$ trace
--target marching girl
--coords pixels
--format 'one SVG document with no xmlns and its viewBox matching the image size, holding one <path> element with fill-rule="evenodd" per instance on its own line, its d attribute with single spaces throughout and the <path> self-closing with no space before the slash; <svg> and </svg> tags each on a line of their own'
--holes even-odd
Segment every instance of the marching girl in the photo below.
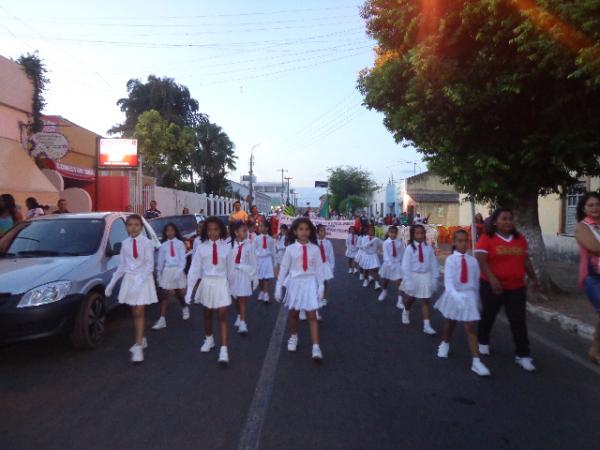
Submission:
<svg viewBox="0 0 600 450">
<path fill-rule="evenodd" d="M 430 300 L 437 287 L 437 281 L 439 274 L 439 266 L 434 253 L 432 247 L 426 243 L 426 231 L 423 225 L 415 225 L 410 228 L 410 238 L 402 259 L 402 271 L 403 279 L 400 288 L 405 293 L 404 306 L 402 314 L 402 324 L 410 324 L 410 310 L 415 299 L 421 300 L 424 323 L 423 331 L 427 334 L 435 336 L 436 332 L 431 326 L 430 321 Z"/>
<path fill-rule="evenodd" d="M 450 350 L 450 340 L 457 322 L 462 322 L 468 337 L 468 343 L 472 356 L 472 363 L 471 370 L 480 376 L 487 376 L 491 374 L 488 368 L 481 362 L 478 347 L 477 324 L 480 319 L 479 304 L 479 287 L 480 271 L 478 262 L 474 257 L 466 253 L 469 245 L 468 233 L 463 230 L 457 230 L 453 237 L 454 242 L 453 253 L 445 260 L 444 283 L 445 291 L 436 303 L 434 307 L 440 311 L 446 320 L 442 334 L 442 341 L 438 348 L 437 356 L 441 358 L 447 358 Z"/>
<path fill-rule="evenodd" d="M 272 237 L 268 235 L 268 224 L 264 221 L 260 223 L 259 228 L 260 234 L 256 236 L 253 243 L 256 257 L 257 277 L 259 279 L 260 291 L 258 298 L 266 303 L 270 301 L 268 292 L 269 286 L 269 280 L 274 278 L 274 268 L 275 246 L 275 242 Z"/>
<path fill-rule="evenodd" d="M 381 240 L 374 235 L 374 225 L 367 225 L 367 234 L 363 238 L 361 245 L 363 252 L 361 259 L 362 267 L 365 273 L 365 278 L 363 283 L 363 287 L 368 287 L 371 281 L 375 280 L 375 289 L 381 289 L 378 278 L 378 270 L 380 266 L 380 261 L 377 252 L 381 245 Z"/>
<path fill-rule="evenodd" d="M 205 339 L 200 351 L 206 353 L 211 351 L 215 346 L 212 318 L 215 310 L 217 313 L 221 337 L 221 344 L 218 361 L 224 364 L 229 363 L 228 345 L 227 307 L 231 305 L 231 297 L 228 284 L 229 262 L 228 256 L 231 251 L 231 246 L 226 243 L 227 234 L 226 227 L 220 219 L 214 216 L 208 218 L 203 222 L 200 242 L 195 248 L 188 276 L 188 282 L 186 296 L 186 302 L 191 303 L 193 290 L 200 278 L 201 280 L 195 296 L 195 303 L 203 304 Z"/>
<path fill-rule="evenodd" d="M 358 272 L 355 262 L 356 257 L 358 252 L 358 237 L 355 229 L 353 225 L 349 229 L 349 234 L 346 239 L 346 250 L 345 255 L 348 259 L 348 267 L 349 265 L 348 274 L 354 274 Z"/>
<path fill-rule="evenodd" d="M 139 215 L 133 214 L 127 217 L 126 224 L 129 237 L 122 242 L 119 265 L 105 291 L 106 296 L 110 297 L 115 286 L 119 279 L 123 277 L 118 296 L 119 303 L 131 305 L 135 332 L 135 343 L 130 349 L 132 363 L 141 363 L 144 359 L 143 349 L 147 348 L 147 341 L 144 336 L 145 324 L 145 306 L 158 302 L 153 275 L 154 269 L 154 244 L 142 232 L 143 228 L 142 219 Z"/>
<path fill-rule="evenodd" d="M 333 247 L 330 241 L 326 237 L 326 227 L 321 224 L 316 227 L 317 237 L 317 243 L 319 247 L 321 259 L 324 264 L 322 265 L 323 271 L 322 277 L 324 281 L 324 295 L 322 301 L 322 306 L 327 306 L 328 285 L 327 281 L 328 281 L 334 278 L 335 258 Z"/>
<path fill-rule="evenodd" d="M 317 240 L 315 227 L 309 219 L 302 217 L 293 221 L 288 234 L 288 245 L 282 260 L 275 293 L 275 299 L 280 302 L 283 297 L 283 303 L 289 310 L 290 327 L 291 335 L 288 341 L 288 351 L 295 352 L 298 346 L 298 323 L 300 310 L 305 310 L 308 318 L 312 343 L 312 358 L 316 361 L 322 360 L 323 356 L 320 346 L 319 331 L 317 316 L 324 290 L 322 275 L 323 271 L 322 266 L 323 264 L 319 248 L 316 244 Z M 281 294 L 284 283 L 286 287 L 285 297 Z"/>
<path fill-rule="evenodd" d="M 252 297 L 253 287 L 258 285 L 258 280 L 256 277 L 256 259 L 254 250 L 251 243 L 248 239 L 248 226 L 241 221 L 231 225 L 231 231 L 232 239 L 230 244 L 233 250 L 229 253 L 229 265 L 228 280 L 231 294 L 235 301 L 237 313 L 236 321 L 234 326 L 238 328 L 238 334 L 247 334 L 248 330 L 246 320 L 246 304 L 248 297 Z"/>
<path fill-rule="evenodd" d="M 387 291 L 390 281 L 395 282 L 401 281 L 402 277 L 402 258 L 405 248 L 404 242 L 397 240 L 398 233 L 398 229 L 395 225 L 388 228 L 388 238 L 383 244 L 383 257 L 384 261 L 379 272 L 379 274 L 382 280 L 382 290 L 378 298 L 379 301 L 384 301 L 387 295 Z M 400 302 L 402 297 L 398 295 Z"/>
<path fill-rule="evenodd" d="M 279 231 L 276 240 L 275 247 L 276 251 L 275 260 L 275 266 L 276 274 L 278 274 L 279 268 L 280 263 L 286 248 L 286 243 L 288 228 L 288 226 L 282 223 L 279 227 Z"/>
<path fill-rule="evenodd" d="M 366 237 L 363 230 L 357 233 L 358 235 L 356 242 L 357 250 L 356 256 L 354 260 L 355 267 L 357 267 L 359 275 L 359 281 L 365 281 L 365 274 L 362 263 L 363 259 L 364 251 L 362 247 L 364 240 Z"/>
<path fill-rule="evenodd" d="M 151 329 L 158 330 L 166 328 L 166 313 L 171 295 L 175 295 L 182 307 L 182 319 L 187 321 L 190 317 L 190 311 L 184 300 L 187 281 L 185 273 L 186 261 L 186 248 L 180 233 L 175 224 L 169 223 L 163 228 L 163 243 L 158 252 L 157 268 L 156 268 L 159 287 L 163 290 L 160 302 L 160 317 Z"/>
</svg>

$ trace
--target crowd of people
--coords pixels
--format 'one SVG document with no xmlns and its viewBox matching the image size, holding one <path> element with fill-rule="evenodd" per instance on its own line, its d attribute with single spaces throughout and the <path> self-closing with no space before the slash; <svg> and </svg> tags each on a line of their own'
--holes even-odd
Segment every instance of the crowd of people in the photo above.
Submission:
<svg viewBox="0 0 600 450">
<path fill-rule="evenodd" d="M 34 197 L 27 198 L 25 202 L 26 206 L 24 214 L 22 208 L 17 205 L 13 196 L 8 193 L 0 194 L 0 236 L 7 232 L 15 224 L 23 220 L 29 219 L 49 214 L 64 214 L 69 213 L 67 199 L 59 199 L 55 208 L 52 212 L 49 205 L 40 205 Z"/>
</svg>

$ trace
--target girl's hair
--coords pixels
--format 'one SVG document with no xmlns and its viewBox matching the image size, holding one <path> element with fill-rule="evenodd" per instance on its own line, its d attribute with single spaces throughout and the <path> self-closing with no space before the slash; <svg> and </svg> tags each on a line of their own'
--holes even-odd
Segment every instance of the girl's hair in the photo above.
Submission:
<svg viewBox="0 0 600 450">
<path fill-rule="evenodd" d="M 584 209 L 587 202 L 590 198 L 595 198 L 600 201 L 600 194 L 596 192 L 586 192 L 580 199 L 577 205 L 576 210 L 576 217 L 578 222 L 582 221 L 586 217 Z"/>
<path fill-rule="evenodd" d="M 208 240 L 208 225 L 212 223 L 217 225 L 219 228 L 219 235 L 220 239 L 227 239 L 227 230 L 225 225 L 222 220 L 215 216 L 210 216 L 203 222 L 201 231 L 200 238 L 202 242 Z"/>
<path fill-rule="evenodd" d="M 486 233 L 489 237 L 493 237 L 497 231 L 496 222 L 499 216 L 503 213 L 509 213 L 513 216 L 513 212 L 511 209 L 503 207 L 498 207 L 492 214 L 486 228 Z M 515 239 L 520 235 L 514 226 L 511 233 Z"/>
<path fill-rule="evenodd" d="M 230 225 L 230 231 L 231 245 L 233 249 L 236 237 L 236 233 L 239 229 L 243 227 L 247 227 L 246 223 L 239 221 Z"/>
<path fill-rule="evenodd" d="M 467 231 L 463 229 L 459 229 L 453 233 L 453 241 L 455 241 L 459 234 L 460 235 L 465 235 L 468 239 L 468 233 Z M 456 250 L 456 246 L 454 245 L 453 244 L 451 251 L 452 253 Z"/>
<path fill-rule="evenodd" d="M 128 224 L 130 221 L 135 220 L 139 221 L 142 226 L 143 226 L 143 221 L 141 216 L 137 214 L 132 214 L 128 216 L 126 220 L 126 224 Z"/>
<path fill-rule="evenodd" d="M 26 205 L 31 205 L 31 209 L 39 208 L 40 206 L 36 199 L 33 197 L 28 197 L 26 200 Z"/>
<path fill-rule="evenodd" d="M 394 225 L 390 226 L 389 226 L 388 230 L 388 234 L 390 231 L 395 231 L 397 234 L 398 230 L 398 227 Z"/>
<path fill-rule="evenodd" d="M 477 213 L 475 216 L 475 222 L 478 223 L 484 223 L 483 217 L 481 213 Z"/>
<path fill-rule="evenodd" d="M 415 232 L 417 229 L 421 229 L 426 235 L 426 231 L 424 226 L 420 224 L 417 224 L 410 227 L 408 245 L 410 245 L 413 249 L 413 250 L 417 248 L 414 244 L 415 238 Z M 426 238 L 423 244 L 427 245 Z"/>
<path fill-rule="evenodd" d="M 295 219 L 290 228 L 287 235 L 286 241 L 286 245 L 290 245 L 296 242 L 297 238 L 295 234 L 300 224 L 306 224 L 309 228 L 310 232 L 309 237 L 310 242 L 316 245 L 317 242 L 316 229 L 313 223 L 309 219 L 304 217 L 299 218 Z"/>
<path fill-rule="evenodd" d="M 326 229 L 325 225 L 321 224 L 320 224 L 316 226 L 316 231 L 318 232 L 322 229 L 326 230 Z"/>
<path fill-rule="evenodd" d="M 165 225 L 163 229 L 162 238 L 163 236 L 163 242 L 167 241 L 168 240 L 167 233 L 167 228 L 172 227 L 175 232 L 175 238 L 182 241 L 184 240 L 179 230 L 175 224 L 171 222 Z"/>
<path fill-rule="evenodd" d="M 15 200 L 13 196 L 11 194 L 5 193 L 0 196 L 1 199 L 5 209 L 8 210 L 12 218 L 15 223 L 17 220 L 17 210 Z"/>
<path fill-rule="evenodd" d="M 267 233 L 265 234 L 270 234 L 270 229 L 269 224 L 265 221 L 259 221 L 259 231 L 264 227 Z"/>
<path fill-rule="evenodd" d="M 350 233 L 354 232 L 352 231 L 356 232 L 356 230 L 354 226 L 350 226 L 348 230 L 349 234 Z"/>
</svg>

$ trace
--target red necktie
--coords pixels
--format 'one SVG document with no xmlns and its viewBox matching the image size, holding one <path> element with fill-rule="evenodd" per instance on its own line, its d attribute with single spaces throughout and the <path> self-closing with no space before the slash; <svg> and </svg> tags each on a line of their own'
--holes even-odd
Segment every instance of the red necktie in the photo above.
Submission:
<svg viewBox="0 0 600 450">
<path fill-rule="evenodd" d="M 267 249 L 267 239 L 265 234 L 263 237 L 262 249 Z"/>
<path fill-rule="evenodd" d="M 396 242 L 392 240 L 392 255 L 393 257 L 397 257 L 397 251 L 395 243 Z"/>
<path fill-rule="evenodd" d="M 218 259 L 217 244 L 215 240 L 213 243 L 212 257 L 212 261 L 213 265 L 217 265 L 218 263 Z"/>
<path fill-rule="evenodd" d="M 175 257 L 175 253 L 173 240 L 171 240 L 170 243 L 170 255 L 171 257 Z"/>
<path fill-rule="evenodd" d="M 352 245 L 355 245 L 355 235 L 352 235 Z"/>
<path fill-rule="evenodd" d="M 238 247 L 238 251 L 236 256 L 235 261 L 236 264 L 240 264 L 241 260 L 242 250 L 243 244 L 240 244 Z"/>
<path fill-rule="evenodd" d="M 424 262 L 424 256 L 423 252 L 422 245 L 420 242 L 418 247 L 419 255 L 419 262 L 422 263 Z"/>
<path fill-rule="evenodd" d="M 308 269 L 308 255 L 307 246 L 303 244 L 302 266 L 304 272 L 306 272 Z"/>
<path fill-rule="evenodd" d="M 468 268 L 466 260 L 465 255 L 462 255 L 461 266 L 460 282 L 464 284 L 468 283 Z"/>
<path fill-rule="evenodd" d="M 323 243 L 323 241 L 320 241 L 319 246 L 320 246 L 320 250 L 322 261 L 322 262 L 326 262 L 327 260 Z"/>
<path fill-rule="evenodd" d="M 369 241 L 371 241 L 373 237 L 374 236 L 369 236 Z"/>
<path fill-rule="evenodd" d="M 139 255 L 138 254 L 137 244 L 136 239 L 133 239 L 133 256 L 136 260 L 137 259 Z"/>
</svg>

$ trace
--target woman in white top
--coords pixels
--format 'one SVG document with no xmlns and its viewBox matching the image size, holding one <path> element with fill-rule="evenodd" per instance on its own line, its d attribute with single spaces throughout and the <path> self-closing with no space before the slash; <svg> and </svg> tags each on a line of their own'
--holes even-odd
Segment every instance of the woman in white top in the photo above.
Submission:
<svg viewBox="0 0 600 450">
<path fill-rule="evenodd" d="M 477 331 L 477 324 L 480 319 L 479 300 L 480 269 L 477 260 L 472 256 L 467 254 L 469 243 L 468 233 L 464 230 L 459 230 L 454 233 L 453 239 L 454 243 L 453 253 L 446 258 L 444 276 L 444 283 L 445 291 L 436 303 L 434 307 L 440 311 L 446 320 L 442 334 L 442 341 L 438 348 L 437 356 L 441 358 L 448 358 L 450 347 L 449 343 L 457 322 L 462 322 L 468 337 L 468 342 L 472 357 L 471 370 L 480 376 L 490 376 L 490 371 L 480 360 Z"/>
<path fill-rule="evenodd" d="M 269 304 L 269 280 L 274 278 L 274 262 L 276 250 L 275 249 L 275 242 L 272 237 L 268 235 L 268 226 L 266 222 L 262 221 L 259 225 L 260 234 L 256 236 L 253 243 L 256 257 L 257 271 L 257 276 L 259 280 L 260 288 L 260 292 L 258 296 L 258 300 Z"/>
<path fill-rule="evenodd" d="M 331 242 L 326 237 L 326 227 L 321 224 L 316 227 L 317 237 L 317 244 L 319 247 L 321 259 L 324 264 L 322 264 L 323 273 L 322 277 L 324 281 L 324 295 L 321 304 L 327 306 L 328 286 L 327 280 L 328 281 L 334 278 L 335 258 L 333 247 Z"/>
<path fill-rule="evenodd" d="M 379 301 L 384 301 L 387 295 L 387 290 L 390 281 L 398 283 L 402 278 L 402 258 L 405 248 L 404 242 L 397 240 L 398 228 L 392 225 L 388 229 L 388 238 L 383 244 L 383 257 L 384 261 L 380 269 L 379 274 L 382 281 L 382 291 L 378 298 Z M 401 296 L 398 294 L 398 300 L 401 301 Z"/>
<path fill-rule="evenodd" d="M 247 334 L 248 330 L 246 319 L 246 304 L 248 297 L 252 296 L 254 287 L 258 285 L 258 280 L 256 274 L 256 259 L 254 250 L 248 238 L 248 225 L 242 222 L 238 222 L 231 225 L 230 229 L 232 237 L 230 244 L 232 248 L 229 254 L 229 267 L 228 280 L 231 294 L 235 301 L 237 312 L 237 318 L 234 326 L 238 328 L 238 333 L 243 334 Z"/>
<path fill-rule="evenodd" d="M 174 295 L 177 299 L 182 307 L 182 316 L 183 320 L 188 320 L 190 316 L 189 306 L 185 303 L 185 290 L 187 285 L 187 281 L 185 273 L 187 251 L 182 236 L 174 223 L 168 223 L 163 230 L 163 242 L 158 252 L 156 272 L 159 286 L 163 291 L 161 296 L 160 305 L 160 316 L 157 322 L 152 327 L 153 330 L 158 330 L 166 328 L 166 315 L 170 298 Z"/>
<path fill-rule="evenodd" d="M 375 229 L 373 225 L 367 225 L 367 233 L 361 242 L 360 247 L 362 250 L 361 264 L 365 274 L 365 278 L 363 283 L 363 287 L 368 287 L 371 282 L 375 282 L 374 286 L 376 290 L 380 289 L 378 270 L 380 266 L 380 260 L 378 254 L 378 252 L 382 244 L 381 240 L 375 236 Z"/>
<path fill-rule="evenodd" d="M 197 283 L 201 280 L 195 295 L 195 302 L 204 305 L 204 319 L 205 339 L 200 351 L 206 353 L 211 351 L 215 346 L 215 341 L 213 335 L 213 310 L 217 311 L 221 337 L 221 344 L 218 361 L 224 364 L 229 363 L 228 345 L 227 307 L 231 305 L 231 297 L 228 284 L 229 260 L 228 256 L 231 251 L 231 246 L 226 243 L 227 233 L 225 226 L 219 218 L 213 216 L 206 219 L 203 223 L 200 237 L 201 243 L 196 246 L 189 271 L 186 298 L 187 303 L 191 302 L 193 291 Z"/>
<path fill-rule="evenodd" d="M 138 214 L 128 216 L 126 223 L 129 236 L 121 244 L 120 258 L 119 265 L 105 291 L 106 296 L 110 297 L 117 282 L 123 278 L 119 291 L 118 298 L 119 303 L 131 305 L 135 331 L 135 344 L 130 348 L 132 362 L 137 363 L 144 361 L 143 351 L 147 346 L 147 341 L 144 336 L 145 322 L 145 305 L 153 304 L 158 302 L 153 275 L 154 269 L 154 244 L 142 233 L 143 229 L 142 219 Z"/>
<path fill-rule="evenodd" d="M 319 248 L 316 244 L 316 230 L 310 219 L 302 217 L 297 219 L 293 222 L 288 235 L 288 246 L 282 260 L 275 293 L 275 298 L 278 302 L 283 299 L 283 303 L 289 310 L 290 327 L 291 335 L 288 341 L 288 351 L 293 352 L 297 350 L 298 342 L 298 323 L 300 311 L 305 310 L 308 318 L 312 343 L 312 358 L 318 362 L 324 357 L 320 348 L 319 331 L 317 317 L 317 311 L 321 305 L 324 289 L 324 281 L 322 277 L 322 260 Z M 286 290 L 285 297 L 283 298 L 282 289 L 285 284 Z"/>
<path fill-rule="evenodd" d="M 358 269 L 355 261 L 358 251 L 358 237 L 355 229 L 353 225 L 349 229 L 349 234 L 346 239 L 346 250 L 345 255 L 348 259 L 348 267 L 349 265 L 348 274 L 354 274 L 358 272 Z"/>
<path fill-rule="evenodd" d="M 439 265 L 433 250 L 431 246 L 426 243 L 426 231 L 423 225 L 413 225 L 410 229 L 410 239 L 403 256 L 402 265 L 402 269 L 403 279 L 400 287 L 405 295 L 403 306 L 402 319 L 403 324 L 410 324 L 410 310 L 415 299 L 419 299 L 421 301 L 424 323 L 423 332 L 432 336 L 436 334 L 430 323 L 430 299 L 437 288 L 437 282 L 439 275 Z"/>
<path fill-rule="evenodd" d="M 34 197 L 30 197 L 26 199 L 26 204 L 27 210 L 26 215 L 26 219 L 31 219 L 37 217 L 45 215 L 44 211 L 38 203 L 36 199 Z"/>
</svg>

